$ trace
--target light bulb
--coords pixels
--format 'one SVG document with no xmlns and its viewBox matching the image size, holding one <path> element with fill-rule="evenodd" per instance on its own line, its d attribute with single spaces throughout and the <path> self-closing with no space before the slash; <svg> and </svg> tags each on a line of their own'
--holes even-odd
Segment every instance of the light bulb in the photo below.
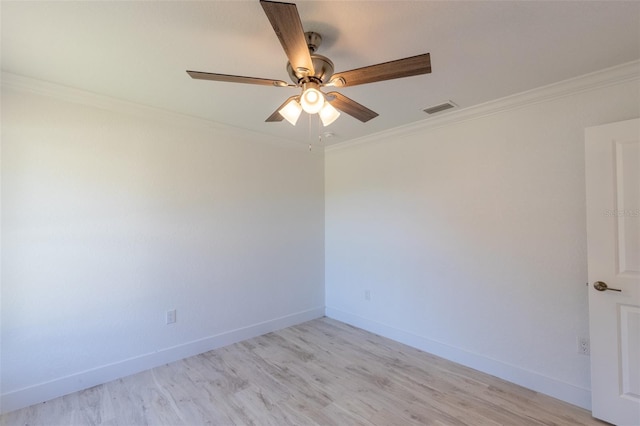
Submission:
<svg viewBox="0 0 640 426">
<path fill-rule="evenodd" d="M 302 109 L 309 114 L 313 114 L 318 113 L 322 109 L 325 102 L 324 97 L 320 91 L 314 88 L 307 88 L 303 93 L 301 97 L 301 101 Z"/>
<path fill-rule="evenodd" d="M 279 110 L 280 115 L 293 125 L 295 126 L 298 119 L 302 112 L 302 108 L 295 98 L 290 101 L 284 107 Z"/>
<path fill-rule="evenodd" d="M 340 112 L 332 106 L 329 102 L 326 102 L 319 113 L 322 122 L 325 127 L 332 123 L 340 116 Z"/>
</svg>

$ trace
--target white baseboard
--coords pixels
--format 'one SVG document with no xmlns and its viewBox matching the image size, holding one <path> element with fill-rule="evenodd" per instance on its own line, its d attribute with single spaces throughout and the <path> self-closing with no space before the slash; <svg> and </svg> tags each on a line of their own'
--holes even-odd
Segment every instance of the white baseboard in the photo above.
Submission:
<svg viewBox="0 0 640 426">
<path fill-rule="evenodd" d="M 329 307 L 324 308 L 320 307 L 244 327 L 140 356 L 88 370 L 0 395 L 0 413 L 4 413 L 42 402 L 172 362 L 307 321 L 325 316 L 349 324 L 475 369 L 578 406 L 590 410 L 591 406 L 591 391 L 549 377 L 457 348 L 399 329 L 343 311 Z"/>
<path fill-rule="evenodd" d="M 281 317 L 229 331 L 194 341 L 142 355 L 77 373 L 0 395 L 0 413 L 4 413 L 56 398 L 71 393 L 85 389 L 172 362 L 274 331 L 295 325 L 324 316 L 324 306 Z"/>
<path fill-rule="evenodd" d="M 500 378 L 527 388 L 589 410 L 591 409 L 591 391 L 586 389 L 515 366 L 438 342 L 416 334 L 389 326 L 381 323 L 330 307 L 325 307 L 326 316 L 413 347 L 480 371 Z"/>
</svg>

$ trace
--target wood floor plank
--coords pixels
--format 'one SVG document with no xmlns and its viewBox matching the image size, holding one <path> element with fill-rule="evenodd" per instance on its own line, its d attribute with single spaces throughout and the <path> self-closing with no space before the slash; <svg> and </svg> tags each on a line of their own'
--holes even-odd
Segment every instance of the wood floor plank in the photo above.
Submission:
<svg viewBox="0 0 640 426">
<path fill-rule="evenodd" d="M 212 351 L 0 416 L 0 425 L 54 426 L 59 425 L 255 425 L 259 426 L 314 425 L 448 425 L 494 426 L 499 425 L 607 425 L 592 418 L 588 411 L 438 357 L 327 318 L 322 318 Z"/>
</svg>

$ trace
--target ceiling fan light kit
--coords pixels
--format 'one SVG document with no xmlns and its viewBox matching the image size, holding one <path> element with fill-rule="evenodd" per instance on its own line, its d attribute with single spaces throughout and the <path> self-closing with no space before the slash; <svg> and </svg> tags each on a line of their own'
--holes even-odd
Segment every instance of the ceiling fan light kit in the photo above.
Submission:
<svg viewBox="0 0 640 426">
<path fill-rule="evenodd" d="M 300 100 L 303 110 L 309 114 L 314 114 L 319 113 L 323 106 L 325 101 L 323 95 L 319 89 L 319 84 L 312 82 L 306 82 L 308 83 L 303 83 L 301 99 Z"/>
<path fill-rule="evenodd" d="M 319 115 L 322 122 L 325 127 L 332 123 L 341 115 L 339 111 L 335 108 L 328 102 L 325 102 L 324 107 L 320 110 Z"/>
<path fill-rule="evenodd" d="M 332 92 L 325 94 L 321 91 L 321 87 L 345 87 L 424 74 L 431 73 L 430 53 L 424 54 L 334 74 L 334 64 L 329 58 L 315 53 L 322 41 L 321 35 L 314 32 L 304 32 L 300 18 L 295 4 L 263 0 L 259 0 L 288 58 L 287 71 L 294 84 L 289 84 L 281 80 L 239 76 L 195 71 L 186 71 L 194 79 L 286 87 L 294 87 L 301 88 L 301 95 L 289 97 L 265 122 L 277 122 L 285 119 L 294 126 L 303 110 L 309 114 L 318 114 L 324 126 L 328 126 L 338 118 L 341 111 L 363 122 L 374 119 L 378 114 L 338 92 Z"/>
<path fill-rule="evenodd" d="M 285 104 L 286 105 L 277 112 L 290 123 L 295 126 L 299 117 L 301 114 L 303 109 L 298 100 L 294 98 Z"/>
</svg>

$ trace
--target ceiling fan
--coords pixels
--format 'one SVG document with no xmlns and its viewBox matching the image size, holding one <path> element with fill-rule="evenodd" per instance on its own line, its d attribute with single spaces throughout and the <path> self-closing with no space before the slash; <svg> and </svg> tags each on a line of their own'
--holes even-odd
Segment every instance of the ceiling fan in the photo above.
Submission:
<svg viewBox="0 0 640 426">
<path fill-rule="evenodd" d="M 325 127 L 337 119 L 341 111 L 365 123 L 379 115 L 375 112 L 336 91 L 324 93 L 319 89 L 326 87 L 346 87 L 387 80 L 431 73 L 430 54 L 428 53 L 342 72 L 334 73 L 334 65 L 329 58 L 315 53 L 322 40 L 321 35 L 314 32 L 304 32 L 300 18 L 295 4 L 263 0 L 259 0 L 288 58 L 287 69 L 293 84 L 278 80 L 194 71 L 186 71 L 194 79 L 284 87 L 297 87 L 302 89 L 301 94 L 290 97 L 264 121 L 269 122 L 278 122 L 284 119 L 295 125 L 302 111 L 312 114 L 318 113 Z"/>
</svg>

